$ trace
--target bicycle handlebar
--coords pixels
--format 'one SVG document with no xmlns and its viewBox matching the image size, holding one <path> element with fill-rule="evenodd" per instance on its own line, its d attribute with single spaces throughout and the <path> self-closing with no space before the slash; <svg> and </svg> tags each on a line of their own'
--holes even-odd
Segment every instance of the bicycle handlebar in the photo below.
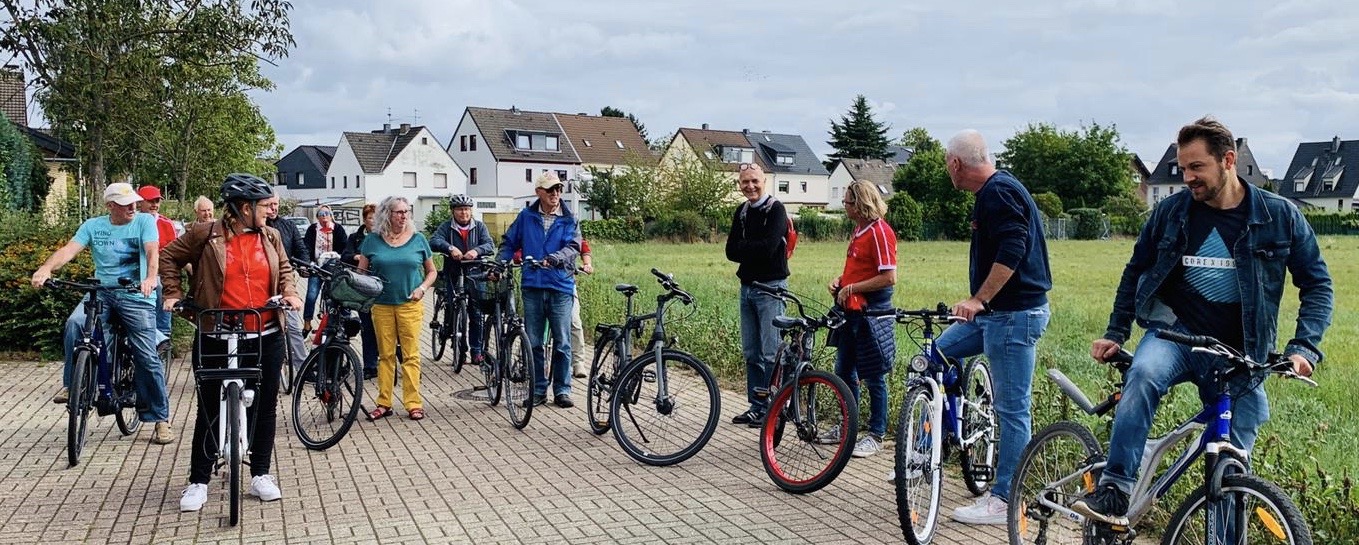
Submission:
<svg viewBox="0 0 1359 545">
<path fill-rule="evenodd" d="M 866 310 L 864 314 L 871 317 L 894 316 L 898 323 L 906 323 L 914 319 L 922 319 L 932 321 L 958 321 L 962 318 L 952 314 L 950 309 L 944 302 L 939 302 L 934 309 L 909 310 L 894 308 Z"/>
<path fill-rule="evenodd" d="M 794 292 L 782 287 L 773 286 L 759 282 L 752 282 L 751 286 L 758 290 L 787 302 L 791 302 L 796 308 L 799 317 L 806 321 L 809 327 L 816 328 L 824 327 L 830 329 L 836 329 L 845 323 L 846 319 L 843 313 L 835 308 L 831 308 L 824 316 L 813 316 L 808 314 L 803 302 Z"/>
<path fill-rule="evenodd" d="M 84 281 L 77 281 L 54 278 L 50 278 L 45 281 L 43 287 L 50 289 L 69 289 L 87 292 L 108 291 L 125 291 L 131 293 L 139 292 L 139 287 L 132 279 L 124 277 L 120 277 L 118 281 L 120 285 L 116 286 L 105 286 L 96 278 L 91 278 Z"/>
<path fill-rule="evenodd" d="M 1211 336 L 1197 335 L 1190 335 L 1168 330 L 1159 330 L 1155 333 L 1159 338 L 1191 347 L 1194 352 L 1216 355 L 1225 359 L 1233 364 L 1233 371 L 1242 372 L 1266 371 L 1287 378 L 1299 380 L 1314 387 L 1318 385 L 1313 379 L 1299 375 L 1293 371 L 1292 361 L 1286 356 L 1278 353 L 1270 353 L 1266 362 L 1256 362 L 1251 357 Z"/>
<path fill-rule="evenodd" d="M 672 296 L 677 297 L 686 305 L 691 305 L 694 301 L 693 296 L 681 288 L 678 282 L 673 279 L 673 274 L 668 274 L 661 271 L 656 268 L 652 268 L 650 272 L 657 277 L 658 281 Z"/>
</svg>

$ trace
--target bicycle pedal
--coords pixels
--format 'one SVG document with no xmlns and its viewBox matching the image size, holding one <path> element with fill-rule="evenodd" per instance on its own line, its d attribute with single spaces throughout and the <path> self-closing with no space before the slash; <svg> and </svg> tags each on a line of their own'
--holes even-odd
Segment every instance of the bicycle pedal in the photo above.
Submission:
<svg viewBox="0 0 1359 545">
<path fill-rule="evenodd" d="M 657 379 L 656 374 L 654 370 L 646 370 L 642 372 L 642 381 L 649 383 L 655 383 Z"/>
<path fill-rule="evenodd" d="M 766 387 L 756 387 L 754 390 L 755 397 L 758 399 L 767 399 L 770 394 L 770 389 Z"/>
<path fill-rule="evenodd" d="M 484 385 L 478 385 L 473 387 L 473 391 L 484 391 L 489 389 L 489 387 Z"/>
</svg>

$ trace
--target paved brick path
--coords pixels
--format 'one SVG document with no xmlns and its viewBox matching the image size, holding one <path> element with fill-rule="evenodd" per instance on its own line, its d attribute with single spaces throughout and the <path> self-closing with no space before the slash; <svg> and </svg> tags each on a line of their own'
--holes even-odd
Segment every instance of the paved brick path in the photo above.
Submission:
<svg viewBox="0 0 1359 545">
<path fill-rule="evenodd" d="M 321 453 L 305 450 L 292 434 L 288 414 L 289 400 L 281 400 L 274 473 L 279 477 L 285 499 L 265 505 L 247 496 L 239 528 L 226 525 L 226 489 L 216 476 L 203 512 L 180 514 L 177 501 L 186 482 L 193 411 L 191 374 L 183 357 L 171 365 L 172 413 L 179 441 L 166 447 L 149 444 L 150 425 L 131 438 L 121 437 L 111 418 L 96 419 L 83 462 L 75 468 L 66 468 L 64 408 L 48 402 L 60 381 L 60 364 L 0 363 L 0 407 L 0 524 L 0 543 L 116 542 L 141 543 L 869 543 L 901 542 L 891 487 L 883 478 L 890 467 L 890 448 L 874 458 L 853 460 L 838 480 L 824 490 L 802 497 L 781 492 L 764 474 L 755 443 L 756 431 L 724 422 L 743 407 L 744 395 L 724 392 L 722 425 L 704 451 L 678 467 L 656 468 L 636 464 L 619 449 L 611 435 L 596 437 L 586 428 L 582 393 L 574 410 L 540 407 L 525 431 L 511 429 L 501 408 L 454 397 L 474 384 L 471 374 L 453 375 L 446 365 L 426 361 L 422 387 L 429 417 L 419 423 L 395 417 L 374 424 L 360 420 L 339 445 Z M 944 520 L 936 544 L 1003 544 L 1001 527 L 968 527 Z M 946 479 L 945 513 L 971 499 L 955 475 Z M 375 395 L 375 384 L 369 381 L 366 396 Z"/>
</svg>

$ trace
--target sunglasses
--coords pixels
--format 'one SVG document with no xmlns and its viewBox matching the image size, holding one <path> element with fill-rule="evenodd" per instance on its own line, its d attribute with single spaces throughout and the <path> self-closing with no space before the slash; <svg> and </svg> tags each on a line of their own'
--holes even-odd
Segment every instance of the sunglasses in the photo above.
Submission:
<svg viewBox="0 0 1359 545">
<path fill-rule="evenodd" d="M 741 163 L 738 168 L 741 172 L 752 169 L 759 168 L 758 164 L 752 163 Z"/>
<path fill-rule="evenodd" d="M 319 217 L 328 217 L 332 216 L 332 213 L 323 211 L 324 212 L 320 212 L 316 215 Z"/>
</svg>

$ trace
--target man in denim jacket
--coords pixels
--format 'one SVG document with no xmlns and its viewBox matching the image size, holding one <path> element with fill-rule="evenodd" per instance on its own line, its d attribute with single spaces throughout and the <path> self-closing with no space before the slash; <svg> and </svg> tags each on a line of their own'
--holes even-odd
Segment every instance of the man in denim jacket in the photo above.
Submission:
<svg viewBox="0 0 1359 545">
<path fill-rule="evenodd" d="M 1122 517 L 1127 512 L 1129 492 L 1135 482 L 1149 428 L 1162 395 L 1176 384 L 1192 380 L 1202 390 L 1210 385 L 1212 367 L 1220 363 L 1212 356 L 1192 353 L 1189 347 L 1158 338 L 1155 332 L 1166 329 L 1195 335 L 1210 335 L 1262 362 L 1274 347 L 1285 270 L 1291 273 L 1301 301 L 1294 337 L 1284 347 L 1295 372 L 1306 377 L 1323 357 L 1318 345 L 1330 321 L 1333 303 L 1332 282 L 1312 229 L 1295 206 L 1287 200 L 1247 184 L 1237 176 L 1235 141 L 1227 127 L 1207 116 L 1184 127 L 1179 131 L 1177 161 L 1184 174 L 1186 189 L 1161 201 L 1144 227 L 1121 278 L 1106 334 L 1092 343 L 1092 357 L 1100 361 L 1115 354 L 1129 337 L 1132 319 L 1147 331 L 1138 345 L 1113 425 L 1107 465 L 1096 490 L 1072 506 L 1088 516 Z M 1268 400 L 1261 384 L 1234 401 L 1231 438 L 1235 445 L 1251 450 L 1259 427 L 1268 419 Z"/>
</svg>

